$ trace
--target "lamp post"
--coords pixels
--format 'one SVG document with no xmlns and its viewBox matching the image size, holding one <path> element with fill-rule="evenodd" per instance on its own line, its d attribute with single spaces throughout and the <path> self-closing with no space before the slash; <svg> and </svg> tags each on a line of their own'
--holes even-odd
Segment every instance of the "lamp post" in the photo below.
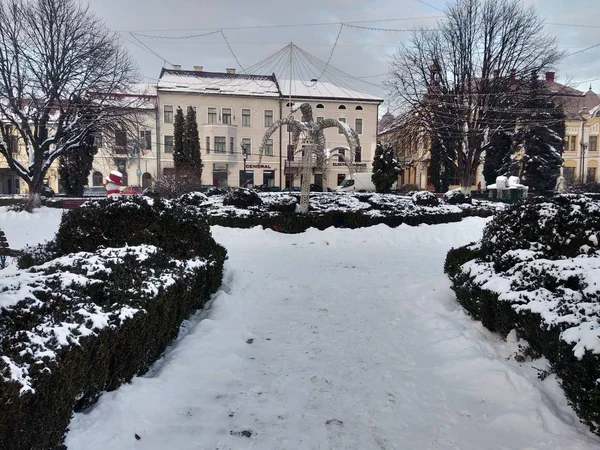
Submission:
<svg viewBox="0 0 600 450">
<path fill-rule="evenodd" d="M 585 168 L 584 170 L 585 155 L 585 151 L 588 144 L 584 143 L 585 133 L 585 124 L 590 117 L 591 117 L 585 106 L 580 112 L 580 116 L 582 121 L 581 129 L 580 152 L 580 183 L 584 185 L 584 176 Z"/>
</svg>

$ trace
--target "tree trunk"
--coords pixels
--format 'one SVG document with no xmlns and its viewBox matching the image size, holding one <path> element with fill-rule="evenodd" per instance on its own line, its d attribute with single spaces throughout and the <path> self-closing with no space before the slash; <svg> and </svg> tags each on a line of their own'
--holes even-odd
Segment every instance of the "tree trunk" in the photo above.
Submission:
<svg viewBox="0 0 600 450">
<path fill-rule="evenodd" d="M 303 152 L 302 161 L 302 175 L 301 184 L 300 207 L 300 212 L 304 214 L 308 213 L 309 209 L 310 176 L 311 171 L 312 149 L 312 144 L 306 146 Z"/>
</svg>

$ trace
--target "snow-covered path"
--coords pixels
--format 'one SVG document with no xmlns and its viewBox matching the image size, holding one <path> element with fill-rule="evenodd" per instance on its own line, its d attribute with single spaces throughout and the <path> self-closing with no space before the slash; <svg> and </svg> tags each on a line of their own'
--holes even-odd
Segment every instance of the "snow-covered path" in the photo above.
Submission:
<svg viewBox="0 0 600 450">
<path fill-rule="evenodd" d="M 442 267 L 447 249 L 479 238 L 485 220 L 476 218 L 453 224 L 391 229 L 385 226 L 354 230 L 311 230 L 299 235 L 285 235 L 259 229 L 244 230 L 213 227 L 214 235 L 229 251 L 224 288 L 216 295 L 207 318 L 191 320 L 185 336 L 174 344 L 152 372 L 104 396 L 89 413 L 75 415 L 67 441 L 69 450 L 98 449 L 220 449 L 358 449 L 587 449 L 600 447 L 600 441 L 579 424 L 552 376 L 540 382 L 533 366 L 544 369 L 544 361 L 518 363 L 513 357 L 518 343 L 502 341 L 466 316 L 454 299 Z"/>
</svg>

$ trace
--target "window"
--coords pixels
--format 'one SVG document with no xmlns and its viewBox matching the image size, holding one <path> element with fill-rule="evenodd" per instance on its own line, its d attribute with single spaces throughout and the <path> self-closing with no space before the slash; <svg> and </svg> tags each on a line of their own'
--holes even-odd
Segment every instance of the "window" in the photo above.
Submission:
<svg viewBox="0 0 600 450">
<path fill-rule="evenodd" d="M 573 167 L 563 167 L 563 175 L 568 184 L 573 184 L 575 179 L 575 168 Z"/>
<path fill-rule="evenodd" d="M 362 106 L 358 105 L 355 107 L 355 110 L 361 110 L 361 111 L 363 110 Z"/>
<path fill-rule="evenodd" d="M 95 171 L 93 174 L 92 178 L 92 182 L 93 186 L 102 186 L 103 184 L 103 175 L 101 172 Z"/>
<path fill-rule="evenodd" d="M 242 126 L 250 126 L 250 109 L 242 109 Z"/>
<path fill-rule="evenodd" d="M 264 113 L 264 126 L 267 127 L 271 127 L 273 124 L 273 110 L 265 110 Z"/>
<path fill-rule="evenodd" d="M 211 149 L 210 142 L 210 138 L 208 135 L 206 138 L 206 147 L 207 153 L 210 153 L 210 147 Z"/>
<path fill-rule="evenodd" d="M 142 188 L 148 188 L 152 186 L 152 177 L 150 173 L 147 172 L 142 175 Z"/>
<path fill-rule="evenodd" d="M 115 161 L 117 168 L 118 171 L 121 172 L 122 176 L 122 182 L 125 187 L 129 184 L 128 181 L 128 175 L 126 167 L 126 164 L 127 160 L 125 159 L 116 159 Z"/>
<path fill-rule="evenodd" d="M 149 150 L 152 148 L 151 143 L 151 131 L 149 130 L 141 130 L 140 133 L 140 139 L 142 148 L 145 149 Z"/>
<path fill-rule="evenodd" d="M 164 153 L 172 153 L 173 151 L 174 140 L 173 136 L 166 136 L 165 134 L 164 139 Z"/>
<path fill-rule="evenodd" d="M 567 139 L 567 151 L 576 151 L 576 136 L 568 136 Z"/>
<path fill-rule="evenodd" d="M 231 124 L 231 109 L 229 108 L 222 108 L 222 123 L 225 124 Z"/>
<path fill-rule="evenodd" d="M 102 147 L 103 145 L 103 137 L 101 133 L 99 133 L 94 135 L 94 145 L 98 148 Z"/>
<path fill-rule="evenodd" d="M 252 154 L 251 143 L 251 139 L 249 138 L 242 138 L 242 151 L 245 152 L 246 155 L 250 155 Z"/>
<path fill-rule="evenodd" d="M 362 118 L 356 118 L 355 121 L 355 132 L 360 135 L 363 132 L 362 127 L 363 129 L 362 124 L 363 126 Z"/>
<path fill-rule="evenodd" d="M 215 153 L 225 153 L 226 147 L 225 149 L 226 143 L 226 139 L 225 137 L 215 136 L 214 139 L 214 149 Z"/>
<path fill-rule="evenodd" d="M 287 160 L 290 161 L 294 161 L 294 146 L 290 144 L 287 147 Z"/>
<path fill-rule="evenodd" d="M 249 171 L 240 170 L 239 172 L 240 182 L 240 187 L 251 188 L 254 186 L 254 174 L 253 170 Z"/>
<path fill-rule="evenodd" d="M 266 144 L 265 147 L 264 152 L 265 156 L 273 156 L 273 139 L 268 139 Z"/>
<path fill-rule="evenodd" d="M 191 107 L 194 112 L 194 116 L 197 117 L 197 107 L 193 106 L 189 106 L 190 109 Z"/>
<path fill-rule="evenodd" d="M 346 175 L 342 173 L 338 173 L 337 176 L 337 185 L 339 186 L 344 182 Z"/>
<path fill-rule="evenodd" d="M 325 119 L 323 118 L 325 117 L 317 117 L 317 122 L 319 122 Z"/>
<path fill-rule="evenodd" d="M 589 183 L 595 183 L 596 181 L 596 168 L 594 167 L 588 167 L 587 170 L 587 175 L 586 182 Z"/>
<path fill-rule="evenodd" d="M 217 122 L 217 108 L 213 108 L 209 107 L 208 110 L 208 123 L 211 124 L 216 124 Z"/>
<path fill-rule="evenodd" d="M 345 156 L 345 150 L 340 148 L 338 151 L 337 151 L 340 156 L 338 157 L 338 161 L 340 162 L 344 162 L 344 160 L 343 156 Z"/>
<path fill-rule="evenodd" d="M 173 106 L 171 105 L 164 105 L 164 122 L 167 123 L 173 123 Z"/>
<path fill-rule="evenodd" d="M 115 153 L 120 154 L 126 154 L 127 152 L 126 148 L 127 144 L 127 136 L 126 131 L 122 130 L 118 130 L 116 131 L 115 132 Z"/>
<path fill-rule="evenodd" d="M 344 110 L 346 109 L 345 105 L 341 104 L 343 105 L 339 105 L 338 108 L 340 110 Z"/>
<path fill-rule="evenodd" d="M 596 136 L 590 136 L 589 139 L 589 151 L 592 152 L 596 152 L 597 150 L 597 141 L 598 137 Z"/>
<path fill-rule="evenodd" d="M 318 109 L 324 109 L 324 105 L 322 104 L 317 104 L 316 107 Z"/>
<path fill-rule="evenodd" d="M 234 154 L 234 137 L 230 137 L 230 154 Z"/>
<path fill-rule="evenodd" d="M 361 162 L 362 155 L 361 148 L 362 147 L 357 147 L 355 151 L 355 162 Z"/>
<path fill-rule="evenodd" d="M 346 123 L 346 119 L 344 118 L 339 118 L 339 120 L 338 118 L 339 122 Z M 340 129 L 338 129 L 338 134 L 343 134 L 342 130 Z"/>
<path fill-rule="evenodd" d="M 13 153 L 18 153 L 19 151 L 18 136 L 14 135 L 10 135 L 9 137 L 8 144 L 8 150 Z"/>
</svg>

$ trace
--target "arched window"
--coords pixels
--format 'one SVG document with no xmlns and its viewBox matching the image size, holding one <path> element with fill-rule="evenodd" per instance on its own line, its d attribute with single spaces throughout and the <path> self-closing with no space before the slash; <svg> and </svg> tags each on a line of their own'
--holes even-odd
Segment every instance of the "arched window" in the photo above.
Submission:
<svg viewBox="0 0 600 450">
<path fill-rule="evenodd" d="M 293 103 L 288 102 L 286 105 L 286 107 L 290 107 L 293 106 Z"/>
<path fill-rule="evenodd" d="M 316 107 L 318 109 L 324 109 L 324 105 L 322 104 L 317 104 Z"/>
<path fill-rule="evenodd" d="M 355 108 L 355 110 L 363 110 L 362 106 L 361 105 L 357 105 Z"/>
<path fill-rule="evenodd" d="M 343 105 L 339 105 L 338 109 L 343 110 L 347 109 L 346 108 L 345 105 L 341 104 Z"/>
<path fill-rule="evenodd" d="M 103 184 L 103 175 L 101 172 L 95 171 L 93 174 L 92 178 L 93 186 L 102 186 Z"/>
<path fill-rule="evenodd" d="M 146 172 L 142 176 L 142 186 L 143 188 L 147 188 L 152 186 L 152 178 L 151 174 Z"/>
</svg>

